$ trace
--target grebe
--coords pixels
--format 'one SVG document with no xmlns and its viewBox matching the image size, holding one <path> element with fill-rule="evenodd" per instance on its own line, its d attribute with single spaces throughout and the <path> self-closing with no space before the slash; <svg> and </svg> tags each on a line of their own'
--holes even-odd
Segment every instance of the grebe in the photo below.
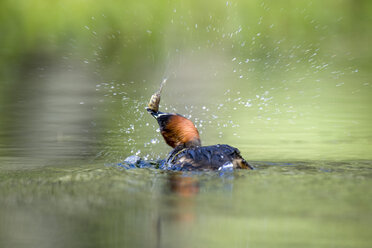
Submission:
<svg viewBox="0 0 372 248">
<path fill-rule="evenodd" d="M 167 168 L 174 170 L 212 170 L 235 169 L 253 169 L 242 157 L 238 149 L 225 144 L 223 145 L 202 146 L 198 130 L 190 120 L 181 115 L 173 113 L 164 113 L 159 111 L 160 95 L 166 80 L 164 80 L 161 85 L 159 91 L 153 94 L 146 109 L 157 121 L 159 125 L 161 133 L 166 143 L 173 148 L 166 160 Z"/>
</svg>

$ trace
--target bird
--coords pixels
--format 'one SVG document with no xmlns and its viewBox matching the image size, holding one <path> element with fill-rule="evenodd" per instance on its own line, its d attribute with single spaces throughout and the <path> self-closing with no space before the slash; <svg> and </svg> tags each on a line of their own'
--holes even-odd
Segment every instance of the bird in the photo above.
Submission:
<svg viewBox="0 0 372 248">
<path fill-rule="evenodd" d="M 180 114 L 160 112 L 159 107 L 162 89 L 166 82 L 166 78 L 162 83 L 159 90 L 152 95 L 150 100 L 146 109 L 157 121 L 160 129 L 161 134 L 168 145 L 173 148 L 171 152 L 168 155 L 165 161 L 167 168 L 171 170 L 189 171 L 198 170 L 221 170 L 244 169 L 254 169 L 241 155 L 240 152 L 237 148 L 224 144 L 220 144 L 208 146 L 202 146 L 199 133 L 193 122 Z"/>
</svg>

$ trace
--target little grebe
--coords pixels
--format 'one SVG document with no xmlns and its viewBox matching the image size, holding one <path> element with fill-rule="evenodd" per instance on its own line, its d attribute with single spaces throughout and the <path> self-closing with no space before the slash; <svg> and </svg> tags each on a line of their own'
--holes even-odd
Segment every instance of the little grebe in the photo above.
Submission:
<svg viewBox="0 0 372 248">
<path fill-rule="evenodd" d="M 166 163 L 169 169 L 178 170 L 211 170 L 234 169 L 253 169 L 242 157 L 238 149 L 227 145 L 201 146 L 201 143 L 198 130 L 190 120 L 178 114 L 170 113 L 165 113 L 158 111 L 160 100 L 160 96 L 162 88 L 165 83 L 165 79 L 161 85 L 160 90 L 153 94 L 148 105 L 147 110 L 157 121 L 159 125 L 161 133 L 166 143 L 173 148 L 167 158 Z"/>
</svg>

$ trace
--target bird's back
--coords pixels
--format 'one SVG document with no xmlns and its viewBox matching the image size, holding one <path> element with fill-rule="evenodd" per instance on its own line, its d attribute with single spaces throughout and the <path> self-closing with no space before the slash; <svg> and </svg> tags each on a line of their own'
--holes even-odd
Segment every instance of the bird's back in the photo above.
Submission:
<svg viewBox="0 0 372 248">
<path fill-rule="evenodd" d="M 203 146 L 190 148 L 186 148 L 177 152 L 178 151 L 172 151 L 170 156 L 167 162 L 170 168 L 176 170 L 219 170 L 226 168 L 230 168 L 253 169 L 242 157 L 239 150 L 235 148 L 228 145 L 214 145 L 212 146 Z"/>
</svg>

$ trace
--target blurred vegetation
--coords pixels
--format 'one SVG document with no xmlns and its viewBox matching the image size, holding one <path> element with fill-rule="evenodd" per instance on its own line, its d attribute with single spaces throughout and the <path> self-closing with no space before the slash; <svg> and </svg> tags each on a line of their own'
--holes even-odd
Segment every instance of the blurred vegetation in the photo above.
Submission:
<svg viewBox="0 0 372 248">
<path fill-rule="evenodd" d="M 20 108 L 11 104 L 28 95 L 30 88 L 36 91 L 44 86 L 31 86 L 30 76 L 37 77 L 40 70 L 47 70 L 54 65 L 64 71 L 79 70 L 93 77 L 89 82 L 94 88 L 96 84 L 107 83 L 105 93 L 114 93 L 109 103 L 96 111 L 110 113 L 104 122 L 108 131 L 114 133 L 108 143 L 112 151 L 116 145 L 123 146 L 123 140 L 128 140 L 127 132 L 114 130 L 133 123 L 132 111 L 141 111 L 147 99 L 162 77 L 175 72 L 169 67 L 182 66 L 187 54 L 193 54 L 196 60 L 208 56 L 210 61 L 220 61 L 226 71 L 209 85 L 218 85 L 222 83 L 233 90 L 243 89 L 248 97 L 254 97 L 259 94 L 259 86 L 269 88 L 278 87 L 278 81 L 282 81 L 282 88 L 292 90 L 292 96 L 299 107 L 303 101 L 312 99 L 297 95 L 298 90 L 310 94 L 317 87 L 330 98 L 340 93 L 346 98 L 354 88 L 349 85 L 340 92 L 334 92 L 331 70 L 344 77 L 341 81 L 355 81 L 351 71 L 360 71 L 357 88 L 371 79 L 368 70 L 371 64 L 372 52 L 369 44 L 372 37 L 371 24 L 372 2 L 367 0 L 361 1 L 344 0 L 318 1 L 264 1 L 260 0 L 244 1 L 124 1 L 100 0 L 92 2 L 85 0 L 74 1 L 70 0 L 46 2 L 41 0 L 25 1 L 2 0 L 0 4 L 0 73 L 1 119 L 10 119 L 1 126 L 3 141 L 8 137 Z M 362 107 L 361 115 L 369 115 L 364 108 L 370 103 L 370 86 L 355 107 Z M 249 119 L 260 114 L 256 109 L 252 112 L 240 111 L 241 123 L 248 125 Z M 135 139 L 150 133 L 155 126 L 140 126 L 142 130 L 136 130 Z M 212 125 L 202 127 L 209 136 L 215 136 Z M 284 103 L 287 95 L 277 92 L 277 103 Z M 263 123 L 256 122 L 250 131 L 254 133 Z M 137 144 L 125 141 L 124 151 Z M 314 111 L 314 105 L 306 105 L 302 110 Z M 244 84 L 235 82 L 240 76 L 248 81 Z M 123 95 L 130 98 L 129 103 L 123 104 Z M 242 127 L 241 135 L 249 135 L 248 131 Z M 321 118 L 336 110 L 328 109 Z M 174 105 L 179 108 L 185 102 L 181 101 Z M 313 84 L 316 78 L 323 79 L 317 84 Z M 332 88 L 326 83 L 320 86 L 325 81 L 332 82 Z M 195 99 L 194 103 L 201 104 L 206 103 Z M 202 91 L 203 96 L 214 95 Z M 347 100 L 338 110 L 348 105 Z M 370 135 L 370 129 L 366 129 L 365 135 Z M 282 119 L 291 118 L 284 113 Z M 109 90 L 114 84 L 117 90 Z M 216 67 L 214 74 L 218 72 L 220 67 Z M 175 95 L 169 102 L 177 100 Z M 218 142 L 229 142 L 229 138 Z M 171 85 L 169 92 L 175 92 Z M 271 113 L 276 112 L 273 106 Z M 208 90 L 214 86 L 206 86 Z M 92 103 L 93 108 L 99 106 Z M 28 122 L 20 118 L 22 123 Z"/>
<path fill-rule="evenodd" d="M 159 64 L 163 64 L 169 52 L 175 53 L 174 49 L 209 49 L 216 46 L 223 47 L 230 52 L 243 56 L 252 54 L 263 57 L 271 51 L 273 59 L 283 49 L 288 49 L 296 45 L 306 46 L 311 44 L 315 47 L 325 48 L 319 51 L 325 53 L 330 50 L 334 52 L 341 51 L 346 47 L 365 59 L 370 58 L 371 52 L 368 45 L 372 35 L 369 27 L 371 19 L 372 5 L 370 1 L 353 1 L 349 0 L 337 1 L 258 1 L 140 1 L 95 1 L 93 5 L 90 1 L 60 1 L 46 2 L 41 0 L 27 1 L 16 1 L 4 0 L 0 4 L 1 55 L 1 69 L 3 74 L 12 71 L 24 61 L 27 56 L 43 53 L 54 57 L 71 55 L 76 58 L 96 62 L 110 68 L 120 65 L 122 74 L 110 76 L 128 80 L 138 73 L 133 69 L 148 70 L 154 73 L 158 70 Z M 260 32 L 259 40 L 247 50 L 233 44 L 247 43 Z"/>
</svg>

